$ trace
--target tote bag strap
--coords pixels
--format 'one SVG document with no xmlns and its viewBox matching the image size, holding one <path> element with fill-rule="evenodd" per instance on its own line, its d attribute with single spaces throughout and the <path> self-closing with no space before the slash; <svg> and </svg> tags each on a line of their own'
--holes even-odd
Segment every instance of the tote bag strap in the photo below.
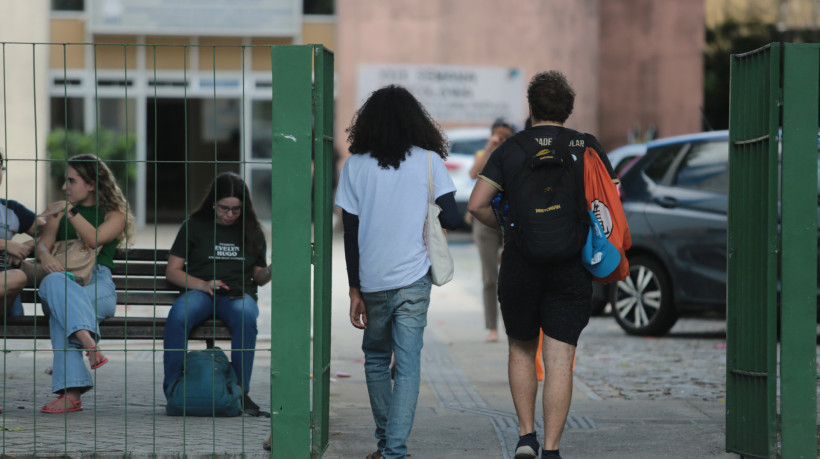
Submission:
<svg viewBox="0 0 820 459">
<path fill-rule="evenodd" d="M 433 181 L 432 174 L 432 152 L 428 151 L 428 191 L 428 203 L 434 203 L 433 195 L 434 191 Z"/>
</svg>

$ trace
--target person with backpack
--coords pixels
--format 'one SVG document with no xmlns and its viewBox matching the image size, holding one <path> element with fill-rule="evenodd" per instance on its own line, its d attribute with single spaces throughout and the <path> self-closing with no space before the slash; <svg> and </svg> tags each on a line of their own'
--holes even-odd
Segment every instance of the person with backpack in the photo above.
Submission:
<svg viewBox="0 0 820 459">
<path fill-rule="evenodd" d="M 560 458 L 559 445 L 572 396 L 572 367 L 577 342 L 591 315 L 592 276 L 582 264 L 581 251 L 589 231 L 590 220 L 584 195 L 583 170 L 585 147 L 592 147 L 608 166 L 604 150 L 594 136 L 563 127 L 574 107 L 575 91 L 561 71 L 547 71 L 535 75 L 530 82 L 527 91 L 532 127 L 516 134 L 495 150 L 481 173 L 468 203 L 469 212 L 486 226 L 499 227 L 490 202 L 500 191 L 509 205 L 498 285 L 498 296 L 509 345 L 508 375 L 511 391 L 519 423 L 519 440 L 514 455 L 514 459 L 535 459 L 540 447 L 534 427 L 535 404 L 538 386 L 535 361 L 541 328 L 543 331 L 543 359 L 545 372 L 543 393 L 544 435 L 542 458 Z"/>
<path fill-rule="evenodd" d="M 357 112 L 348 131 L 351 155 L 343 166 L 334 204 L 343 210 L 344 244 L 350 296 L 350 321 L 355 328 L 364 330 L 362 344 L 365 360 L 364 367 L 371 409 L 376 426 L 377 449 L 367 459 L 388 459 L 405 458 L 407 453 L 406 441 L 411 432 L 419 392 L 421 355 L 432 283 L 424 232 L 428 209 L 428 180 L 432 182 L 432 199 L 443 209 L 438 218 L 443 228 L 454 229 L 461 223 L 454 198 L 456 188 L 446 169 L 443 159 L 447 156 L 447 142 L 437 125 L 414 96 L 402 86 L 390 85 L 373 92 Z M 395 354 L 395 380 L 391 381 L 391 358 Z"/>
<path fill-rule="evenodd" d="M 266 260 L 267 248 L 262 226 L 257 218 L 248 187 L 240 176 L 231 172 L 223 172 L 216 177 L 201 204 L 182 225 L 171 247 L 166 272 L 166 280 L 180 287 L 182 293 L 173 304 L 167 318 L 164 333 L 164 371 L 163 390 L 169 402 L 176 399 L 173 390 L 180 385 L 175 384 L 178 379 L 184 379 L 183 372 L 189 334 L 194 327 L 209 319 L 220 319 L 231 329 L 231 364 L 242 385 L 242 413 L 249 416 L 271 417 L 269 412 L 263 411 L 249 396 L 251 374 L 253 369 L 259 311 L 257 300 L 257 287 L 267 284 L 271 278 L 271 269 Z"/>
</svg>

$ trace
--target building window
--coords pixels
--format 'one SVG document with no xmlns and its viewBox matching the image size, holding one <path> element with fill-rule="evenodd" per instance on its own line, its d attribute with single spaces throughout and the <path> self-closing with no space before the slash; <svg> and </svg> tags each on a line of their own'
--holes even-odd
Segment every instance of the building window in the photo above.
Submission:
<svg viewBox="0 0 820 459">
<path fill-rule="evenodd" d="M 61 97 L 53 97 L 51 100 L 51 129 L 64 129 L 70 131 L 84 131 L 84 107 L 82 98 L 72 97 L 65 98 Z"/>
<path fill-rule="evenodd" d="M 272 102 L 268 100 L 254 100 L 252 104 L 252 141 L 251 150 L 253 159 L 270 159 L 272 156 Z"/>
<path fill-rule="evenodd" d="M 303 13 L 307 15 L 308 14 L 319 15 L 331 15 L 335 14 L 335 0 L 304 0 L 303 5 Z"/>
<path fill-rule="evenodd" d="M 84 11 L 84 0 L 52 0 L 51 2 L 52 10 L 55 11 Z"/>
</svg>

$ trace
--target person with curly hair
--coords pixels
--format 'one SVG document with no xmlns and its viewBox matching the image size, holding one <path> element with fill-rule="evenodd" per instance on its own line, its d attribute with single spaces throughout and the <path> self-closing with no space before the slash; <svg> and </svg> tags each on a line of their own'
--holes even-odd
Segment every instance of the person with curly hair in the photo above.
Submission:
<svg viewBox="0 0 820 459">
<path fill-rule="evenodd" d="M 182 289 L 181 295 L 175 300 L 167 317 L 164 335 L 164 376 L 163 387 L 166 397 L 170 398 L 176 381 L 182 379 L 185 352 L 190 331 L 207 319 L 220 319 L 231 329 L 231 364 L 240 380 L 243 390 L 242 410 L 244 415 L 270 417 L 248 396 L 255 352 L 259 308 L 257 304 L 257 286 L 265 285 L 271 278 L 271 269 L 266 262 L 266 242 L 261 225 L 257 218 L 248 187 L 240 176 L 230 171 L 217 176 L 201 204 L 182 225 L 171 248 L 166 271 L 166 279 Z"/>
<path fill-rule="evenodd" d="M 560 459 L 559 445 L 571 401 L 573 362 L 578 339 L 591 315 L 592 276 L 582 264 L 580 253 L 584 240 L 580 239 L 567 250 L 570 254 L 548 263 L 537 262 L 527 258 L 514 237 L 505 237 L 498 282 L 498 297 L 508 339 L 509 355 L 508 368 L 509 382 L 519 424 L 519 440 L 514 455 L 514 459 L 536 459 L 540 447 L 534 427 L 534 415 L 538 385 L 535 360 L 542 329 L 544 335 L 542 353 L 545 373 L 543 390 L 544 440 L 542 458 Z M 583 182 L 583 158 L 587 147 L 591 147 L 599 155 L 614 179 L 605 151 L 595 137 L 563 127 L 574 108 L 575 91 L 561 71 L 547 71 L 535 75 L 530 82 L 527 91 L 532 127 L 517 134 L 496 149 L 479 175 L 468 204 L 468 209 L 473 216 L 487 226 L 499 228 L 490 202 L 499 191 L 515 192 L 521 176 L 517 173 L 531 163 L 533 157 L 548 148 L 561 158 L 579 178 L 572 193 L 580 209 L 586 209 Z M 550 230 L 569 234 L 582 219 L 573 219 L 564 227 Z M 504 233 L 509 235 L 512 227 L 508 222 Z M 585 237 L 587 233 L 578 231 L 577 235 Z M 525 149 L 524 144 L 539 147 Z"/>
<path fill-rule="evenodd" d="M 428 203 L 428 167 L 432 169 L 433 199 L 442 209 L 439 219 L 444 228 L 453 229 L 459 225 L 459 218 L 454 198 L 455 188 L 443 162 L 447 155 L 447 142 L 436 123 L 411 93 L 402 87 L 391 84 L 372 93 L 355 115 L 348 130 L 351 156 L 345 162 L 340 176 L 335 203 L 343 211 L 344 243 L 349 286 L 350 320 L 353 326 L 363 330 L 362 349 L 365 356 L 365 374 L 371 409 L 376 426 L 377 450 L 367 458 L 404 458 L 407 453 L 406 441 L 412 429 L 420 382 L 420 358 L 431 289 L 430 264 L 423 235 Z M 395 354 L 395 383 L 391 382 L 391 358 Z"/>
<path fill-rule="evenodd" d="M 48 274 L 42 280 L 37 291 L 49 320 L 50 335 L 53 352 L 52 377 L 52 392 L 59 395 L 57 399 L 42 407 L 41 411 L 48 413 L 62 413 L 82 410 L 81 395 L 93 387 L 92 375 L 83 363 L 82 350 L 88 358 L 91 369 L 96 369 L 107 363 L 108 359 L 97 344 L 100 338 L 99 322 L 115 314 L 117 298 L 111 271 L 114 266 L 113 258 L 117 248 L 126 246 L 133 236 L 134 220 L 125 197 L 109 168 L 93 154 L 71 156 L 66 167 L 64 190 L 66 199 L 51 203 L 41 215 L 48 219 L 37 240 L 37 259 Z M 90 283 L 82 287 L 64 272 L 63 260 L 50 254 L 55 241 L 66 241 L 80 238 L 90 250 L 99 250 Z"/>
</svg>

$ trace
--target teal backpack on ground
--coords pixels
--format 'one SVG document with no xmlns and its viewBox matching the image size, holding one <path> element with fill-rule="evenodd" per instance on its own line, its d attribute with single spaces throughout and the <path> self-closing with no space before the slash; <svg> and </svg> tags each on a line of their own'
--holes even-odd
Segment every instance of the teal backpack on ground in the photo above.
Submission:
<svg viewBox="0 0 820 459">
<path fill-rule="evenodd" d="M 173 382 L 166 395 L 167 400 L 166 413 L 170 416 L 181 416 L 230 417 L 242 415 L 242 405 L 243 389 L 236 374 L 225 353 L 220 348 L 216 347 L 212 349 L 192 351 L 187 352 L 184 361 L 184 368 L 183 375 Z"/>
</svg>

